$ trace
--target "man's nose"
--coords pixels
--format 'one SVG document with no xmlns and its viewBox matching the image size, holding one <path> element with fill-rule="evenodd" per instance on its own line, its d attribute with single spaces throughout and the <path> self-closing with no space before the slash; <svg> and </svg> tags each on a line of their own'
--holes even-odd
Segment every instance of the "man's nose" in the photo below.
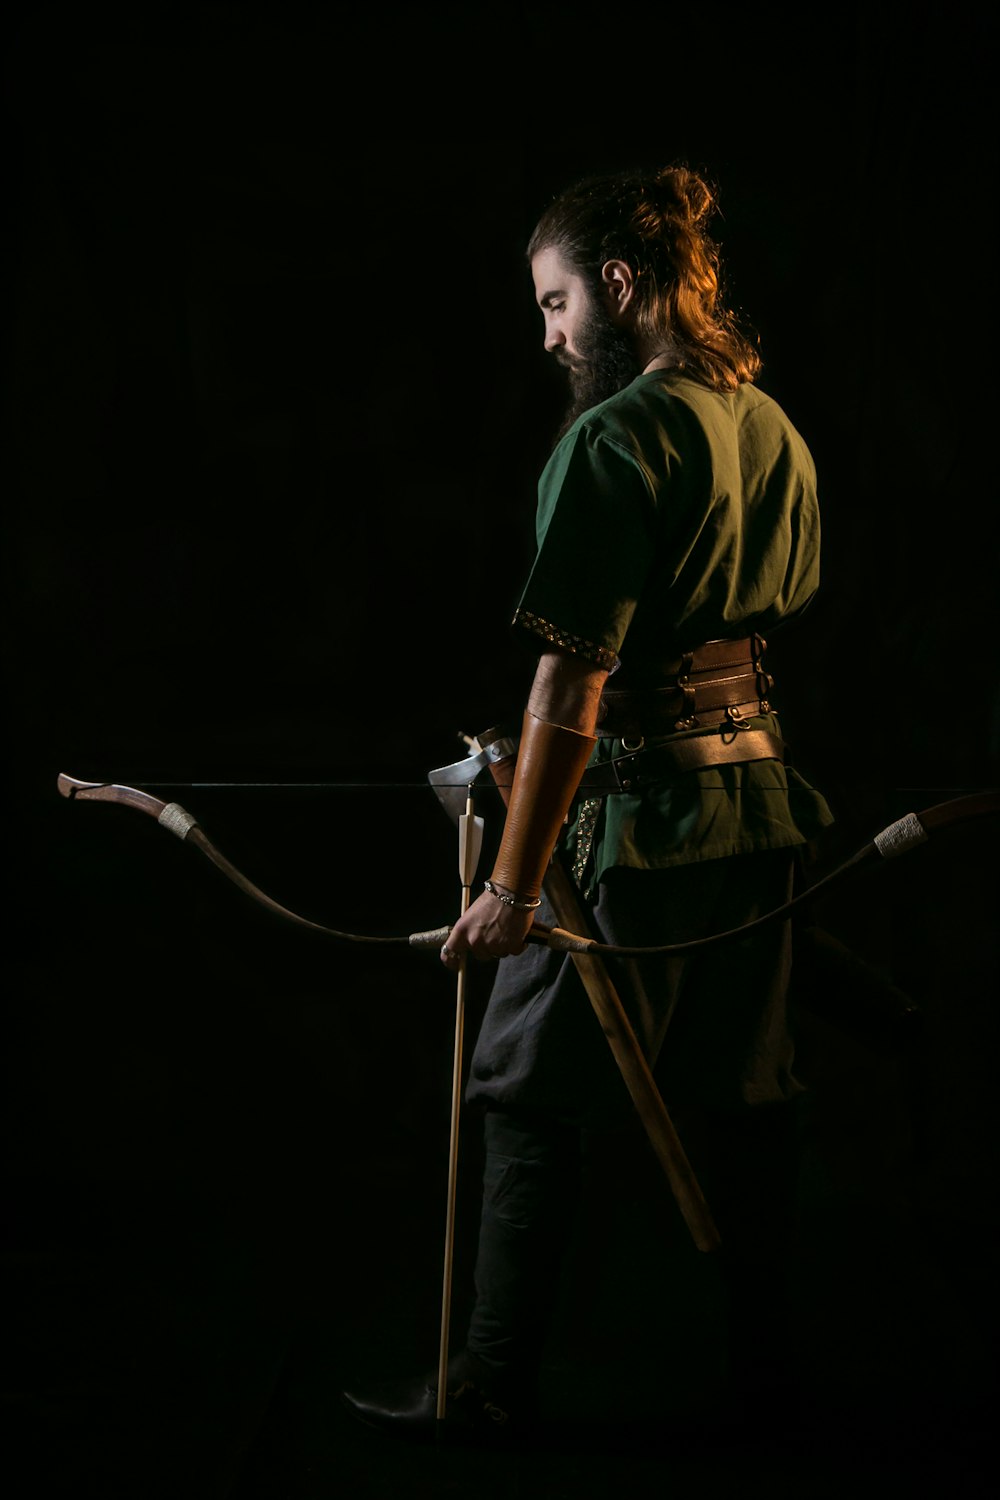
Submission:
<svg viewBox="0 0 1000 1500">
<path fill-rule="evenodd" d="M 564 335 L 561 330 L 554 326 L 550 326 L 545 330 L 544 345 L 545 352 L 552 353 L 557 349 L 565 346 L 566 340 Z"/>
</svg>

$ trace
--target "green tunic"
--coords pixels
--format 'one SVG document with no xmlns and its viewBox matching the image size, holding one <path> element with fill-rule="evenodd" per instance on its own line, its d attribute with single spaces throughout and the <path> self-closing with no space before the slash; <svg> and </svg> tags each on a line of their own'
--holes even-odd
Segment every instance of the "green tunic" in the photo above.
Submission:
<svg viewBox="0 0 1000 1500">
<path fill-rule="evenodd" d="M 680 371 L 647 373 L 579 419 L 556 446 L 539 480 L 536 557 L 513 620 L 540 647 L 553 644 L 617 673 L 616 685 L 639 687 L 663 681 L 663 664 L 704 641 L 769 634 L 802 612 L 818 588 L 820 530 L 814 461 L 801 437 L 777 403 L 752 385 L 718 394 Z M 833 819 L 824 799 L 790 769 L 770 759 L 686 773 L 636 795 L 620 794 L 583 804 L 566 834 L 566 850 L 580 882 L 590 891 L 610 867 L 655 868 L 806 843 Z M 600 740 L 593 761 L 621 754 L 621 741 Z M 781 733 L 774 713 L 752 719 L 753 726 Z"/>
</svg>

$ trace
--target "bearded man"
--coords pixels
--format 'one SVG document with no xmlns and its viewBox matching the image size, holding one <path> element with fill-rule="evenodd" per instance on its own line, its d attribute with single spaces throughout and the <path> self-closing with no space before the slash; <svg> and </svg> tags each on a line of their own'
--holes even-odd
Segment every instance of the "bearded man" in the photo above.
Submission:
<svg viewBox="0 0 1000 1500">
<path fill-rule="evenodd" d="M 721 301 L 718 251 L 708 232 L 715 194 L 699 173 L 680 166 L 585 179 L 558 196 L 536 226 L 527 251 L 547 349 L 569 373 L 571 405 L 539 482 L 536 555 L 513 625 L 539 658 L 523 719 L 504 832 L 491 878 L 448 936 L 441 962 L 454 969 L 466 954 L 500 962 L 470 1067 L 466 1100 L 484 1113 L 486 1165 L 473 1307 L 464 1346 L 450 1366 L 447 1420 L 473 1436 L 514 1432 L 529 1420 L 586 1134 L 617 1130 L 632 1104 L 569 956 L 525 941 L 534 919 L 553 920 L 541 893 L 551 858 L 565 863 L 596 937 L 620 945 L 670 945 L 744 925 L 788 900 L 796 852 L 832 820 L 824 799 L 786 765 L 764 657 L 766 637 L 800 615 L 818 588 L 820 535 L 814 464 L 804 441 L 780 407 L 754 385 L 761 359 Z M 784 1277 L 794 1203 L 794 1102 L 799 1094 L 787 1010 L 792 930 L 775 921 L 737 942 L 684 954 L 608 960 L 629 1020 L 704 1183 L 721 1237 L 730 1301 L 729 1365 L 734 1393 L 769 1391 L 788 1352 Z M 434 1378 L 346 1396 L 348 1408 L 368 1422 L 419 1438 L 435 1430 Z"/>
</svg>

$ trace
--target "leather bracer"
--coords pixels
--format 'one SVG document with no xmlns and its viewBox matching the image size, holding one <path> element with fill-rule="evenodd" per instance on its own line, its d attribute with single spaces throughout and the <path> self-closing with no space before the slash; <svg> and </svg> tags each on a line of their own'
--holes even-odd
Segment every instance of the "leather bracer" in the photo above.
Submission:
<svg viewBox="0 0 1000 1500">
<path fill-rule="evenodd" d="M 545 872 L 572 799 L 597 740 L 597 735 L 589 735 L 543 720 L 525 710 L 503 836 L 490 880 L 523 898 L 534 899 L 540 894 Z"/>
</svg>

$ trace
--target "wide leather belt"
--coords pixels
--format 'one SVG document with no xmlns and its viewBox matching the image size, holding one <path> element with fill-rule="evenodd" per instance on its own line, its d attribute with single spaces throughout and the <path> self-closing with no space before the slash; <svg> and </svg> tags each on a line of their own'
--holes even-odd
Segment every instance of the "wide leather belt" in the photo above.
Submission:
<svg viewBox="0 0 1000 1500">
<path fill-rule="evenodd" d="M 606 690 L 602 695 L 595 729 L 600 736 L 630 739 L 648 738 L 727 723 L 741 724 L 754 715 L 770 711 L 773 679 L 764 669 L 763 660 L 766 642 L 759 634 L 737 640 L 712 641 L 691 649 L 672 661 L 663 664 L 660 684 L 635 690 Z"/>
<path fill-rule="evenodd" d="M 605 762 L 587 768 L 576 791 L 574 800 L 640 790 L 679 773 L 724 764 L 742 763 L 764 759 L 785 760 L 785 745 L 781 739 L 766 730 L 734 730 L 732 734 L 718 733 L 691 735 L 666 743 L 641 747 Z"/>
</svg>

